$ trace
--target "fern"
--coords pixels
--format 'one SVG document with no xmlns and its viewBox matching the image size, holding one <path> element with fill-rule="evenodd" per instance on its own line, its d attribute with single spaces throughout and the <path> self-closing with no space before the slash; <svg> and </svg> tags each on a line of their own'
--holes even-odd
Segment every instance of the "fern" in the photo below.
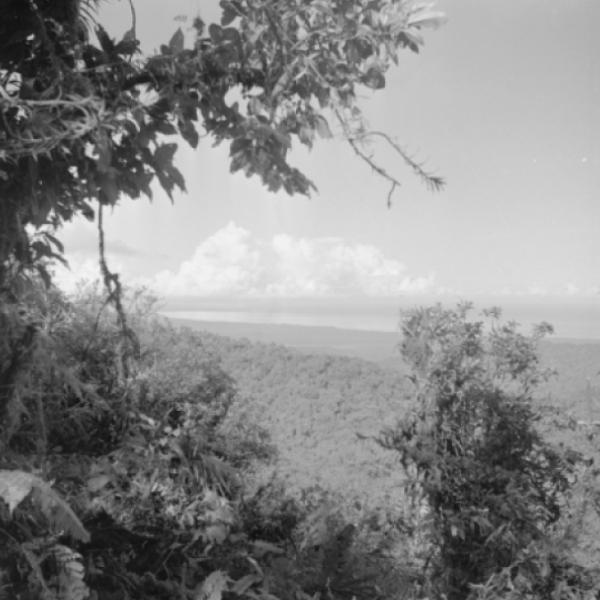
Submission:
<svg viewBox="0 0 600 600">
<path fill-rule="evenodd" d="M 90 542 L 90 535 L 65 500 L 61 498 L 59 494 L 53 490 L 49 484 L 33 474 L 18 470 L 0 470 L 0 497 L 8 506 L 10 515 L 29 495 L 46 518 L 53 529 L 64 532 L 76 540 L 86 543 Z"/>
</svg>

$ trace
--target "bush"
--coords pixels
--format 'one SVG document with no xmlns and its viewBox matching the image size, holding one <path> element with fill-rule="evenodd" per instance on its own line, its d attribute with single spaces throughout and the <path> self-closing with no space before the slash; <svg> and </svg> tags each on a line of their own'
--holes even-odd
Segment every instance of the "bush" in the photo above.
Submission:
<svg viewBox="0 0 600 600">
<path fill-rule="evenodd" d="M 473 587 L 503 573 L 513 578 L 524 571 L 515 567 L 531 549 L 547 543 L 549 533 L 561 516 L 574 475 L 574 465 L 544 440 L 535 428 L 537 415 L 531 403 L 531 390 L 548 375 L 540 369 L 536 352 L 537 342 L 552 329 L 546 324 L 539 325 L 530 337 L 519 334 L 515 323 L 498 324 L 499 310 L 485 313 L 493 320 L 487 333 L 482 322 L 468 321 L 470 305 L 460 305 L 456 310 L 446 310 L 439 306 L 410 311 L 403 319 L 401 352 L 404 359 L 412 366 L 416 400 L 416 408 L 398 423 L 397 428 L 383 432 L 380 441 L 382 445 L 397 452 L 409 476 L 407 486 L 412 502 L 425 511 L 428 553 L 424 563 L 430 593 L 436 597 L 460 600 L 468 597 Z M 547 595 L 555 592 L 554 573 L 558 570 L 574 570 L 564 562 L 558 568 L 529 570 L 530 588 L 537 591 L 531 598 L 563 597 Z"/>
<path fill-rule="evenodd" d="M 214 584 L 236 596 L 264 589 L 263 576 L 253 572 L 278 548 L 268 546 L 257 553 L 237 511 L 243 478 L 233 464 L 243 468 L 253 457 L 252 452 L 266 454 L 269 440 L 249 423 L 225 425 L 228 410 L 236 395 L 235 385 L 221 368 L 218 360 L 188 335 L 182 335 L 152 316 L 153 299 L 138 293 L 127 295 L 128 322 L 140 343 L 136 355 L 127 348 L 113 312 L 95 288 L 86 288 L 74 299 L 32 282 L 29 291 L 12 304 L 1 304 L 0 328 L 6 335 L 0 338 L 0 375 L 11 376 L 10 388 L 6 387 L 0 417 L 3 444 L 0 471 L 0 597 L 83 600 L 91 593 L 100 598 L 129 599 L 167 599 L 202 594 Z M 256 555 L 254 563 L 244 557 Z M 45 481 L 54 480 L 55 489 Z"/>
</svg>

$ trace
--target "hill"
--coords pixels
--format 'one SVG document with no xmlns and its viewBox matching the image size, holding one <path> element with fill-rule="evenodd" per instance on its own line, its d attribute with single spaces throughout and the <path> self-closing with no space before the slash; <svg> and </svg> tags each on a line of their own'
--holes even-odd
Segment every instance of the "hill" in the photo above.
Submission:
<svg viewBox="0 0 600 600">
<path fill-rule="evenodd" d="M 300 489 L 316 485 L 358 498 L 363 503 L 390 506 L 399 501 L 401 475 L 394 456 L 382 450 L 371 440 L 358 438 L 373 436 L 401 416 L 411 403 L 410 385 L 406 378 L 406 369 L 394 351 L 398 338 L 397 334 L 343 330 L 334 328 L 199 322 L 195 321 L 174 322 L 185 327 L 197 342 L 219 358 L 225 371 L 236 381 L 240 397 L 235 409 L 240 417 L 257 422 L 268 431 L 280 454 L 274 467 L 292 489 Z M 540 389 L 538 395 L 540 401 L 560 408 L 564 415 L 586 420 L 595 419 L 598 409 L 593 399 L 599 396 L 595 378 L 600 362 L 600 343 L 543 342 L 540 349 L 542 364 L 557 371 L 558 375 Z M 571 431 L 557 435 L 558 440 L 581 447 L 582 434 Z M 544 428 L 552 431 L 551 423 Z"/>
<path fill-rule="evenodd" d="M 228 337 L 256 342 L 281 345 L 309 354 L 353 357 L 376 363 L 385 369 L 405 374 L 406 370 L 399 357 L 397 350 L 400 334 L 394 333 L 340 329 L 333 327 L 313 327 L 289 325 L 196 321 L 189 319 L 170 319 L 175 325 Z M 542 365 L 556 371 L 556 375 L 539 390 L 540 397 L 554 405 L 563 407 L 577 419 L 600 420 L 600 341 L 549 338 L 541 342 L 539 350 Z"/>
<path fill-rule="evenodd" d="M 360 358 L 320 354 L 307 354 L 281 345 L 252 342 L 246 339 L 233 339 L 205 332 L 193 332 L 204 348 L 219 357 L 222 367 L 236 382 L 240 397 L 233 411 L 239 417 L 258 423 L 267 430 L 278 451 L 278 457 L 274 468 L 291 490 L 299 490 L 317 486 L 350 496 L 370 505 L 389 505 L 391 500 L 382 498 L 400 491 L 394 491 L 401 479 L 394 457 L 367 437 L 377 435 L 385 425 L 391 425 L 405 411 L 409 401 L 408 388 L 404 375 Z"/>
</svg>

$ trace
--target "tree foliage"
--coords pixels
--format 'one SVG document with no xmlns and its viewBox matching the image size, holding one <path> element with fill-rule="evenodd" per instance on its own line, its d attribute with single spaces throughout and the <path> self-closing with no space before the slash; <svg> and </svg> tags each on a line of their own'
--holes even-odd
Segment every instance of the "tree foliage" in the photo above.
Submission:
<svg viewBox="0 0 600 600">
<path fill-rule="evenodd" d="M 459 600 L 466 598 L 590 598 L 595 585 L 562 552 L 561 544 L 552 545 L 552 533 L 567 508 L 568 490 L 575 477 L 576 454 L 565 454 L 549 444 L 534 426 L 538 417 L 531 403 L 531 389 L 548 375 L 539 366 L 535 345 L 552 327 L 542 323 L 529 338 L 518 332 L 515 323 L 499 324 L 497 309 L 486 313 L 494 319 L 488 333 L 483 322 L 468 320 L 469 305 L 462 305 L 451 311 L 438 306 L 410 311 L 403 320 L 402 355 L 412 367 L 417 403 L 414 411 L 381 436 L 382 445 L 397 452 L 409 476 L 408 485 L 412 499 L 426 514 L 429 556 L 426 562 L 427 580 L 435 597 Z"/>
<path fill-rule="evenodd" d="M 387 70 L 403 48 L 416 52 L 422 43 L 421 28 L 439 24 L 442 17 L 427 3 L 413 3 L 406 0 L 310 0 L 222 0 L 221 23 L 207 26 L 199 19 L 194 20 L 194 38 L 189 45 L 181 29 L 154 56 L 141 56 L 135 26 L 120 40 L 113 39 L 94 19 L 94 1 L 9 0 L 3 4 L 0 33 L 0 284 L 4 289 L 16 271 L 35 268 L 45 274 L 45 262 L 60 257 L 63 248 L 53 231 L 79 214 L 91 219 L 102 206 L 113 206 L 123 197 L 151 196 L 155 181 L 172 197 L 176 189 L 185 190 L 185 180 L 173 162 L 180 137 L 196 148 L 201 132 L 216 144 L 229 143 L 231 170 L 258 176 L 271 191 L 308 194 L 315 185 L 289 161 L 289 151 L 295 142 L 311 147 L 317 138 L 332 137 L 331 118 L 338 120 L 353 149 L 395 187 L 399 181 L 374 163 L 361 145 L 370 137 L 356 100 L 361 86 L 377 90 L 385 86 Z M 443 180 L 429 175 L 388 136 L 389 143 L 430 186 L 440 187 Z"/>
</svg>

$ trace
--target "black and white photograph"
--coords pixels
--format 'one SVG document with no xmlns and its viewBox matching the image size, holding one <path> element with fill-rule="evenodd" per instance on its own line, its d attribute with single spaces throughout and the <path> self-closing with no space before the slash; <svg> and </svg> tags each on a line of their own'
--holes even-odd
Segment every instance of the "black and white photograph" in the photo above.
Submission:
<svg viewBox="0 0 600 600">
<path fill-rule="evenodd" d="M 591 0 L 0 0 L 0 600 L 600 600 L 600 1 Z"/>
</svg>

